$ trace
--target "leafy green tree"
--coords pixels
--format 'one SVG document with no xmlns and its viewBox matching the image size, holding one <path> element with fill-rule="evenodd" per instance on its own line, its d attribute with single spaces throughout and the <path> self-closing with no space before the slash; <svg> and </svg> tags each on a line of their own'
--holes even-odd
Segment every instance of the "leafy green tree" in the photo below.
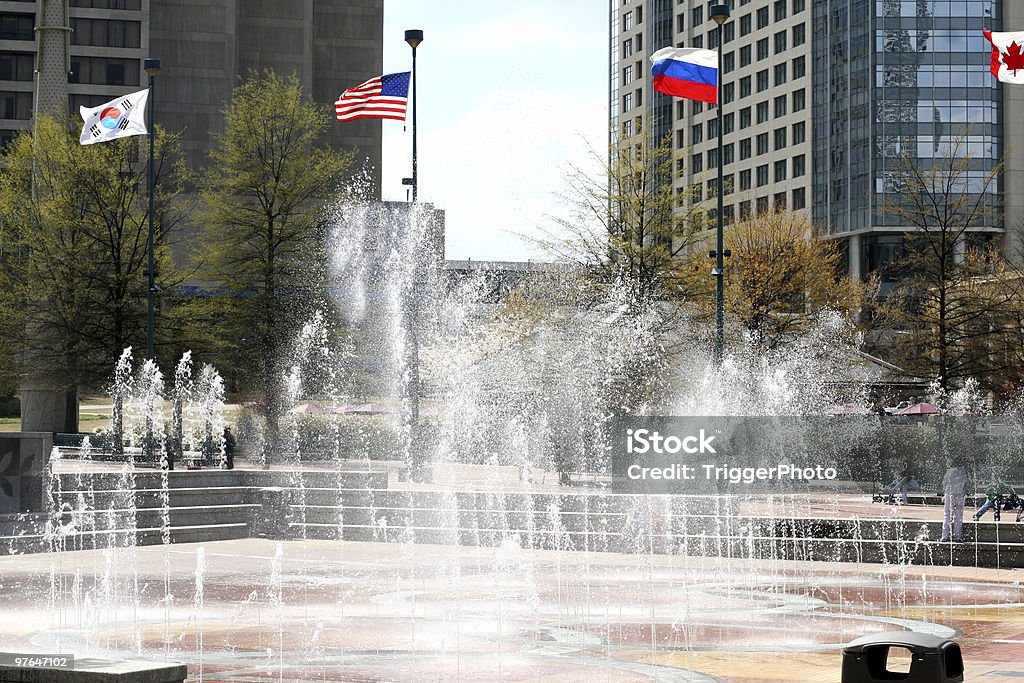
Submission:
<svg viewBox="0 0 1024 683">
<path fill-rule="evenodd" d="M 202 235 L 194 257 L 201 276 L 217 294 L 192 302 L 187 313 L 208 326 L 209 341 L 221 357 L 235 388 L 255 396 L 267 419 L 265 464 L 269 464 L 269 453 L 280 444 L 277 425 L 283 409 L 281 402 L 282 363 L 293 335 L 315 310 L 326 308 L 325 241 L 329 206 L 339 199 L 343 180 L 353 166 L 354 152 L 332 149 L 321 142 L 329 121 L 327 113 L 304 94 L 297 76 L 282 77 L 270 70 L 249 75 L 235 90 L 225 114 L 225 127 L 210 155 L 211 164 L 202 176 Z"/>
<path fill-rule="evenodd" d="M 595 173 L 579 166 L 572 166 L 567 177 L 567 190 L 560 196 L 567 208 L 567 214 L 553 218 L 558 230 L 539 242 L 540 246 L 558 259 L 577 265 L 601 287 L 613 285 L 625 292 L 629 308 L 643 310 L 656 301 L 679 298 L 684 294 L 679 269 L 681 257 L 702 243 L 706 214 L 690 201 L 691 192 L 675 193 L 672 186 L 676 172 L 670 135 L 656 141 L 648 130 L 642 129 L 634 136 L 620 136 L 606 154 L 591 150 L 592 166 L 601 170 Z"/>
<path fill-rule="evenodd" d="M 100 387 L 108 380 L 114 362 L 126 345 L 145 348 L 148 275 L 148 155 L 142 152 L 147 138 L 134 137 L 86 146 L 79 144 L 76 125 L 41 114 L 32 133 L 20 134 L 6 150 L 0 180 L 0 319 L 0 350 L 17 348 L 23 373 L 57 388 Z M 183 204 L 178 201 L 186 176 L 178 138 L 158 129 L 155 140 L 156 210 L 155 242 L 158 283 L 165 290 L 180 278 L 173 268 L 167 237 L 183 214 Z"/>
</svg>

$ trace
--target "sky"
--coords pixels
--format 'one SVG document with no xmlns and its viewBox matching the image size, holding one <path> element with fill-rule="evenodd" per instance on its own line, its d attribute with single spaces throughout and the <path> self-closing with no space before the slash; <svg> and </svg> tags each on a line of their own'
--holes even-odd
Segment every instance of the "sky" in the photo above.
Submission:
<svg viewBox="0 0 1024 683">
<path fill-rule="evenodd" d="M 523 236 L 542 237 L 542 230 L 555 228 L 550 216 L 568 213 L 555 193 L 562 191 L 570 164 L 589 164 L 588 145 L 601 152 L 607 147 L 608 4 L 593 0 L 562 0 L 558 2 L 482 0 L 384 0 L 384 74 L 411 69 L 411 49 L 404 41 L 405 29 L 423 29 L 425 38 L 417 50 L 418 201 L 430 202 L 446 212 L 446 258 L 510 261 L 545 258 L 545 254 Z M 406 122 L 383 120 L 382 199 L 406 201 L 407 189 L 400 179 L 411 176 L 411 109 Z"/>
</svg>

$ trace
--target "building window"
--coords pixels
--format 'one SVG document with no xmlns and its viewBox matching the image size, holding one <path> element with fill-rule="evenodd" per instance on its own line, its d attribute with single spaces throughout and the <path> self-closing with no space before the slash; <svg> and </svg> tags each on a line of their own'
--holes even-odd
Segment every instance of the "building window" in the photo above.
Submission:
<svg viewBox="0 0 1024 683">
<path fill-rule="evenodd" d="M 757 155 L 762 155 L 768 153 L 768 133 L 761 133 L 756 136 L 756 143 Z"/>
<path fill-rule="evenodd" d="M 642 44 L 643 46 L 643 35 L 638 33 L 635 37 L 635 47 L 637 52 L 641 52 L 643 49 Z"/>
<path fill-rule="evenodd" d="M 794 80 L 804 77 L 806 74 L 806 60 L 804 56 L 800 56 L 792 60 L 792 76 Z"/>
<path fill-rule="evenodd" d="M 685 107 L 686 101 L 681 99 L 676 102 L 676 119 L 679 120 L 685 118 Z"/>
<path fill-rule="evenodd" d="M 731 134 L 734 130 L 734 114 L 730 112 L 730 113 L 723 115 L 723 128 L 724 134 Z"/>
<path fill-rule="evenodd" d="M 724 40 L 725 44 L 735 39 L 735 22 L 730 22 L 722 25 Z"/>
<path fill-rule="evenodd" d="M 793 0 L 792 5 L 792 13 L 796 14 L 805 10 L 805 0 Z"/>
<path fill-rule="evenodd" d="M 751 202 L 748 200 L 740 202 L 739 207 L 739 216 L 740 220 L 749 220 L 751 217 Z"/>
<path fill-rule="evenodd" d="M 740 179 L 740 191 L 745 191 L 751 189 L 751 172 L 748 168 L 740 171 L 739 175 Z"/>
<path fill-rule="evenodd" d="M 98 84 L 103 85 L 140 85 L 140 79 L 139 61 L 135 59 L 124 59 L 96 57 L 73 56 L 71 63 L 72 71 L 68 79 L 70 83 Z"/>
<path fill-rule="evenodd" d="M 680 33 L 684 32 L 685 26 L 684 15 L 685 14 L 681 13 L 676 16 L 676 32 Z"/>
<path fill-rule="evenodd" d="M 35 36 L 34 28 L 35 22 L 34 14 L 9 13 L 4 13 L 0 15 L 0 39 L 9 40 L 16 40 L 35 41 Z"/>
<path fill-rule="evenodd" d="M 636 24 L 641 24 L 643 20 L 642 16 L 643 8 L 642 6 L 638 6 L 635 10 Z"/>
<path fill-rule="evenodd" d="M 805 190 L 802 186 L 801 188 L 796 188 L 792 190 L 792 201 L 791 206 L 793 210 L 798 210 L 806 208 Z"/>
<path fill-rule="evenodd" d="M 768 25 L 769 21 L 769 11 L 768 7 L 762 7 L 757 10 L 757 29 L 759 30 L 764 28 Z"/>
<path fill-rule="evenodd" d="M 102 9 L 131 10 L 137 11 L 141 9 L 141 0 L 70 0 L 70 6 L 75 7 Z"/>
<path fill-rule="evenodd" d="M 700 124 L 694 124 L 691 129 L 691 145 L 695 145 L 700 144 L 703 140 L 703 126 Z"/>
<path fill-rule="evenodd" d="M 633 20 L 633 15 L 632 11 L 628 11 L 623 14 L 623 22 L 622 31 L 628 31 L 632 29 L 634 25 Z"/>
<path fill-rule="evenodd" d="M 696 27 L 700 26 L 703 22 L 703 6 L 696 6 L 691 11 L 691 26 Z"/>
<path fill-rule="evenodd" d="M 773 200 L 774 208 L 777 212 L 786 209 L 786 192 L 775 193 Z"/>
<path fill-rule="evenodd" d="M 707 136 L 709 140 L 713 139 L 717 136 L 718 126 L 718 122 L 717 118 L 711 118 L 707 123 Z"/>
<path fill-rule="evenodd" d="M 702 154 L 698 153 L 692 155 L 691 160 L 691 173 L 701 173 L 703 170 L 703 158 Z"/>
<path fill-rule="evenodd" d="M 756 45 L 757 51 L 757 60 L 762 61 L 768 59 L 769 53 L 769 47 L 767 37 L 762 39 L 758 40 Z"/>
<path fill-rule="evenodd" d="M 750 96 L 752 92 L 751 83 L 751 76 L 746 76 L 740 79 L 740 98 L 742 98 Z"/>
<path fill-rule="evenodd" d="M 740 159 L 743 160 L 749 159 L 751 156 L 751 138 L 746 138 L 742 140 L 741 139 L 739 148 L 740 150 Z"/>
<path fill-rule="evenodd" d="M 717 49 L 719 42 L 719 34 L 717 28 L 712 30 L 708 31 L 707 35 L 708 49 Z"/>
<path fill-rule="evenodd" d="M 783 21 L 787 15 L 786 0 L 776 0 L 774 4 L 774 20 L 777 22 Z"/>
<path fill-rule="evenodd" d="M 723 85 L 722 88 L 723 92 L 722 95 L 722 99 L 724 104 L 728 104 L 734 101 L 735 97 L 735 84 L 732 82 Z"/>
<path fill-rule="evenodd" d="M 781 182 L 786 180 L 786 160 L 779 160 L 779 161 L 774 162 L 773 176 L 774 174 L 774 182 Z"/>
<path fill-rule="evenodd" d="M 740 19 L 740 35 L 745 36 L 751 32 L 752 28 L 752 15 L 749 13 L 744 15 Z"/>
<path fill-rule="evenodd" d="M 793 157 L 792 162 L 792 176 L 795 178 L 804 176 L 806 171 L 806 159 L 805 155 L 798 155 Z"/>
<path fill-rule="evenodd" d="M 623 70 L 623 84 L 627 84 L 633 81 L 633 66 L 626 66 Z"/>
<path fill-rule="evenodd" d="M 676 130 L 676 148 L 682 148 L 685 146 L 684 131 L 681 129 Z"/>
<path fill-rule="evenodd" d="M 0 91 L 0 118 L 20 120 L 28 120 L 32 118 L 32 92 L 25 92 Z"/>
<path fill-rule="evenodd" d="M 631 137 L 633 134 L 633 120 L 627 120 L 623 122 L 623 133 L 624 137 Z"/>
<path fill-rule="evenodd" d="M 691 114 L 696 115 L 702 113 L 703 109 L 703 102 L 693 101 L 691 104 Z"/>
<path fill-rule="evenodd" d="M 759 103 L 756 105 L 757 109 L 756 119 L 758 124 L 766 122 L 768 119 L 768 101 L 764 101 Z"/>
<path fill-rule="evenodd" d="M 635 103 L 637 107 L 642 106 L 642 99 L 643 93 L 642 89 L 636 89 L 634 92 L 635 99 Z"/>
<path fill-rule="evenodd" d="M 768 164 L 757 166 L 756 171 L 756 179 L 757 187 L 762 187 L 768 184 Z"/>
<path fill-rule="evenodd" d="M 709 170 L 717 168 L 717 149 L 707 151 L 706 156 L 706 166 Z"/>
<path fill-rule="evenodd" d="M 17 81 L 32 81 L 34 69 L 34 55 L 31 53 L 19 52 L 2 52 L 0 55 L 0 80 Z"/>
<path fill-rule="evenodd" d="M 787 79 L 787 65 L 784 61 L 783 63 L 777 64 L 773 67 L 773 81 L 775 86 L 779 86 L 785 84 Z"/>
<path fill-rule="evenodd" d="M 806 40 L 806 31 L 805 24 L 801 23 L 792 28 L 792 42 L 793 46 L 798 46 L 804 44 Z"/>
<path fill-rule="evenodd" d="M 633 97 L 632 93 L 626 93 L 623 97 L 623 111 L 627 111 L 633 108 Z"/>
<path fill-rule="evenodd" d="M 800 89 L 792 92 L 792 111 L 796 112 L 804 110 L 806 107 L 806 93 L 804 89 Z"/>
<path fill-rule="evenodd" d="M 769 206 L 767 197 L 758 197 L 756 200 L 756 211 L 759 216 L 768 212 L 768 206 Z"/>
<path fill-rule="evenodd" d="M 787 97 L 784 95 L 774 97 L 774 117 L 777 118 L 784 117 L 787 113 Z"/>
<path fill-rule="evenodd" d="M 774 150 L 780 150 L 786 148 L 787 144 L 787 127 L 782 127 L 774 130 Z"/>
<path fill-rule="evenodd" d="M 717 197 L 717 185 L 718 187 L 717 179 L 716 179 L 706 181 L 706 185 L 707 195 L 708 199 L 712 199 Z"/>
<path fill-rule="evenodd" d="M 695 184 L 691 186 L 690 192 L 692 204 L 697 204 L 703 201 L 703 185 L 699 183 L 695 183 Z"/>
<path fill-rule="evenodd" d="M 692 41 L 692 47 L 701 48 L 703 47 L 703 35 L 693 36 Z"/>
<path fill-rule="evenodd" d="M 740 110 L 740 130 L 750 127 L 752 120 L 752 113 L 750 107 L 745 107 Z"/>
<path fill-rule="evenodd" d="M 786 31 L 781 31 L 774 34 L 774 53 L 777 54 L 784 52 L 787 48 L 787 35 Z"/>
<path fill-rule="evenodd" d="M 728 73 L 735 70 L 735 51 L 731 51 L 723 55 L 723 68 L 726 73 Z"/>
<path fill-rule="evenodd" d="M 805 122 L 799 122 L 792 125 L 792 141 L 794 145 L 805 143 L 805 131 L 806 127 Z"/>
<path fill-rule="evenodd" d="M 762 92 L 768 89 L 769 85 L 769 79 L 768 70 L 764 69 L 756 73 L 757 85 L 757 92 Z"/>
<path fill-rule="evenodd" d="M 730 143 L 723 146 L 723 152 L 724 164 L 726 165 L 734 163 L 735 159 L 735 151 L 733 143 Z"/>
<path fill-rule="evenodd" d="M 127 48 L 140 48 L 140 37 L 141 23 L 136 21 L 128 21 L 71 17 L 71 24 L 72 32 L 71 41 L 72 45 L 80 45 Z M 631 52 L 624 53 L 627 57 Z"/>
<path fill-rule="evenodd" d="M 622 47 L 622 51 L 623 57 L 630 57 L 633 53 L 633 46 L 632 39 L 628 39 L 623 42 Z"/>
</svg>

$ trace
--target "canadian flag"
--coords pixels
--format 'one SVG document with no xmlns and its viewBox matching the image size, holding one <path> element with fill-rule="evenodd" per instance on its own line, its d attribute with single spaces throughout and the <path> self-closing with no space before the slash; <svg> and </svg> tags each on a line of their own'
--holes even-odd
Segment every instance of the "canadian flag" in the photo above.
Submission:
<svg viewBox="0 0 1024 683">
<path fill-rule="evenodd" d="M 984 34 L 993 47 L 991 57 L 991 72 L 1001 82 L 1020 84 L 1024 84 L 1024 31 L 1010 32 L 991 32 L 985 29 Z"/>
</svg>

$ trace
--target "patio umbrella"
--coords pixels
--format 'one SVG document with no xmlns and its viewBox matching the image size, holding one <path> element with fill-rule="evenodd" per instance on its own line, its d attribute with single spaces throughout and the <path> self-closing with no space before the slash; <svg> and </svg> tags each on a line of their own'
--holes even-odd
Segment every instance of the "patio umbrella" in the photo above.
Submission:
<svg viewBox="0 0 1024 683">
<path fill-rule="evenodd" d="M 933 404 L 925 402 L 913 404 L 896 412 L 897 415 L 918 415 L 937 414 L 939 411 L 938 407 Z"/>
<path fill-rule="evenodd" d="M 331 411 L 318 404 L 310 403 L 305 403 L 296 405 L 288 411 L 289 413 L 298 414 L 326 413 Z"/>
</svg>

